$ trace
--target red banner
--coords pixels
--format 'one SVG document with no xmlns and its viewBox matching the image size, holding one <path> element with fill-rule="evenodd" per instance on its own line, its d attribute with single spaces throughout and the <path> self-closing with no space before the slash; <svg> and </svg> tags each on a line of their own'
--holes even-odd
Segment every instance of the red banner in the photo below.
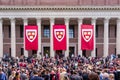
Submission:
<svg viewBox="0 0 120 80">
<path fill-rule="evenodd" d="M 25 26 L 24 32 L 25 42 L 25 49 L 28 50 L 38 50 L 38 27 L 36 26 Z"/>
<path fill-rule="evenodd" d="M 94 37 L 94 32 L 93 25 L 81 25 L 81 49 L 84 50 L 93 50 L 94 44 L 94 38 L 93 35 Z"/>
<path fill-rule="evenodd" d="M 54 25 L 53 28 L 53 40 L 54 50 L 66 50 L 66 26 L 64 25 Z"/>
</svg>

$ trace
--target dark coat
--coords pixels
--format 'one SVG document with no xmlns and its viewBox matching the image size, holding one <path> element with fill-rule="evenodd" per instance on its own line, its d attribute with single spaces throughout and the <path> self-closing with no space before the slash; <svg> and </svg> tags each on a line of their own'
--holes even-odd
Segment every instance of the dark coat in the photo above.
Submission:
<svg viewBox="0 0 120 80">
<path fill-rule="evenodd" d="M 80 76 L 76 74 L 77 75 L 72 75 L 70 78 L 70 80 L 82 80 L 84 79 Z"/>
<path fill-rule="evenodd" d="M 116 80 L 120 80 L 120 71 L 116 71 L 115 73 L 114 71 L 115 79 Z"/>
<path fill-rule="evenodd" d="M 44 79 L 38 76 L 34 76 L 29 80 L 44 80 Z"/>
</svg>

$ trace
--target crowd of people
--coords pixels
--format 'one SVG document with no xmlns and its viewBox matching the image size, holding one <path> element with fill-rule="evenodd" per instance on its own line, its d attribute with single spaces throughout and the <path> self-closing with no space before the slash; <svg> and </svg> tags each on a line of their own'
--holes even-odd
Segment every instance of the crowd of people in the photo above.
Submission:
<svg viewBox="0 0 120 80">
<path fill-rule="evenodd" d="M 120 80 L 120 59 L 116 57 L 113 57 L 109 56 L 105 58 L 95 58 L 89 57 L 91 58 L 83 57 L 79 57 L 81 56 L 75 57 L 70 57 L 72 58 L 67 57 L 59 58 L 54 58 L 44 57 L 40 59 L 41 58 L 30 57 L 26 58 L 23 56 L 19 57 L 21 58 L 6 58 L 1 60 L 0 65 L 0 80 Z"/>
</svg>

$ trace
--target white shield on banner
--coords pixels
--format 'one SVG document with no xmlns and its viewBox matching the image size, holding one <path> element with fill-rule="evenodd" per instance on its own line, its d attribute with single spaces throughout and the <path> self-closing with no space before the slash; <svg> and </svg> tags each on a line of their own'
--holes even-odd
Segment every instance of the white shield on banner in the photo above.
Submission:
<svg viewBox="0 0 120 80">
<path fill-rule="evenodd" d="M 34 41 L 37 35 L 37 30 L 33 29 L 27 29 L 26 32 L 26 36 L 29 41 L 32 42 Z"/>
<path fill-rule="evenodd" d="M 59 42 L 62 41 L 65 35 L 65 29 L 54 29 L 54 35 L 55 37 Z"/>
<path fill-rule="evenodd" d="M 82 35 L 83 39 L 87 42 L 89 42 L 93 35 L 93 33 L 92 29 L 82 29 Z"/>
</svg>

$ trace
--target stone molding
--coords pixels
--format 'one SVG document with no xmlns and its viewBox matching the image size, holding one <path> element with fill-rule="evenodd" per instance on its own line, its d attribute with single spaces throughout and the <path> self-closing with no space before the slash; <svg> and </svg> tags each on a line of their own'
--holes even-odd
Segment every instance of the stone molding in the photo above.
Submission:
<svg viewBox="0 0 120 80">
<path fill-rule="evenodd" d="M 79 19 L 90 18 L 94 19 L 101 18 L 120 18 L 120 6 L 0 6 L 0 18 L 20 18 L 24 19 L 33 18 L 37 18 L 35 19 L 40 18 L 40 19 L 43 18 L 50 18 L 48 19 L 55 18 L 53 19 L 58 18 L 65 18 L 63 19 L 70 18 L 68 19 L 73 18 L 77 18 L 77 19 L 81 18 Z"/>
<path fill-rule="evenodd" d="M 0 6 L 0 10 L 120 10 L 120 6 Z"/>
</svg>

